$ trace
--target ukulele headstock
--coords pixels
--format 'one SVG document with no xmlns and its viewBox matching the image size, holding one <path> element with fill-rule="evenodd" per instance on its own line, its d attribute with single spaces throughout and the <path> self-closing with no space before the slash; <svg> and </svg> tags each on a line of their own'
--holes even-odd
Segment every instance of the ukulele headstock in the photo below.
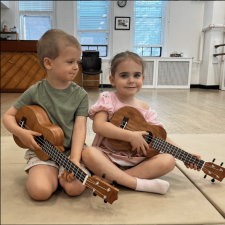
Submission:
<svg viewBox="0 0 225 225">
<path fill-rule="evenodd" d="M 225 175 L 225 168 L 224 168 L 221 166 L 219 166 L 211 162 L 206 162 L 203 167 L 202 170 L 206 175 L 208 175 L 221 182 L 224 179 Z"/>
<path fill-rule="evenodd" d="M 116 188 L 109 184 L 97 177 L 91 177 L 89 176 L 85 184 L 93 193 L 95 195 L 97 195 L 103 199 L 104 199 L 105 202 L 109 202 L 111 204 L 116 200 L 118 199 L 118 195 L 119 189 Z"/>
</svg>

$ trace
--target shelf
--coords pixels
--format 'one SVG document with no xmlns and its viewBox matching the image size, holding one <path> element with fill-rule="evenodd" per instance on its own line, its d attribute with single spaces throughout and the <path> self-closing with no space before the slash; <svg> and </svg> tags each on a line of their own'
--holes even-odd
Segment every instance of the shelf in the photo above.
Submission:
<svg viewBox="0 0 225 225">
<path fill-rule="evenodd" d="M 19 33 L 15 32 L 4 32 L 0 31 L 0 34 L 15 34 L 16 36 L 16 40 L 19 40 Z"/>
</svg>

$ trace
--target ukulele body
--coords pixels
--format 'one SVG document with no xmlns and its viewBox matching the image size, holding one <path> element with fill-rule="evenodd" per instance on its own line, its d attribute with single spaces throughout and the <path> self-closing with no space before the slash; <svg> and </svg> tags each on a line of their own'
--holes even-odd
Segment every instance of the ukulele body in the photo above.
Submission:
<svg viewBox="0 0 225 225">
<path fill-rule="evenodd" d="M 126 130 L 137 131 L 144 131 L 151 132 L 152 136 L 152 140 L 156 137 L 158 137 L 164 140 L 166 140 L 167 134 L 165 130 L 160 126 L 156 125 L 152 125 L 148 124 L 142 114 L 136 109 L 135 108 L 126 106 L 127 107 L 123 107 L 116 111 L 111 120 L 110 123 L 111 123 L 119 128 L 121 124 L 125 117 L 129 119 L 125 128 Z M 124 150 L 131 150 L 132 147 L 130 143 L 128 142 L 123 141 L 119 140 L 111 139 L 108 138 L 108 142 L 113 146 L 119 149 Z M 159 152 L 159 151 L 151 147 L 151 141 L 149 145 L 149 151 L 148 149 L 146 157 L 152 157 L 160 153 Z"/>
<path fill-rule="evenodd" d="M 30 105 L 28 106 L 24 106 L 20 108 L 17 112 L 15 117 L 18 125 L 24 116 L 26 118 L 26 122 L 24 128 L 25 129 L 34 131 L 38 132 L 42 134 L 41 138 L 45 140 L 47 139 L 53 145 L 61 152 L 65 151 L 64 150 L 63 144 L 64 140 L 64 134 L 61 128 L 51 123 L 47 114 L 44 109 L 39 106 L 35 105 Z M 41 151 L 37 150 L 39 151 L 34 151 L 37 156 L 40 160 L 46 161 L 47 160 L 51 158 L 43 151 Z M 24 148 L 28 148 L 28 146 L 24 145 L 21 141 L 17 136 L 13 135 L 14 140 L 19 147 Z M 41 143 L 37 141 L 37 143 L 39 143 L 40 144 Z M 38 140 L 38 136 L 36 136 L 37 138 Z"/>
</svg>

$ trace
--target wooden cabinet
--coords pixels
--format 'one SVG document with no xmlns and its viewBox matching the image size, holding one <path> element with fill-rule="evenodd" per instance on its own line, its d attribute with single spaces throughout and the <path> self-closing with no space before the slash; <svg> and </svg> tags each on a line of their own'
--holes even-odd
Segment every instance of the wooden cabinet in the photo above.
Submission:
<svg viewBox="0 0 225 225">
<path fill-rule="evenodd" d="M 47 73 L 40 65 L 39 60 L 37 54 L 37 41 L 27 41 L 19 40 L 21 41 L 11 40 L 1 41 L 1 92 L 23 92 L 31 86 L 37 82 L 43 79 L 47 78 Z M 99 81 L 89 82 L 85 82 L 85 80 L 99 80 L 99 75 L 92 76 L 84 74 L 84 88 L 99 88 Z M 74 79 L 74 81 L 77 85 L 82 86 L 82 61 L 79 65 L 79 71 L 77 75 Z"/>
</svg>

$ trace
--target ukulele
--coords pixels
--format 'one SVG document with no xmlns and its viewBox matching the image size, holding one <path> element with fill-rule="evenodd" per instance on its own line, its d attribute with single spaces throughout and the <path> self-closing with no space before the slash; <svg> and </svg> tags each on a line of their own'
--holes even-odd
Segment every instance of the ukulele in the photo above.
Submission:
<svg viewBox="0 0 225 225">
<path fill-rule="evenodd" d="M 150 134 L 142 136 L 149 145 L 149 150 L 147 150 L 147 157 L 152 157 L 160 153 L 167 153 L 173 155 L 177 159 L 182 161 L 188 164 L 196 164 L 198 169 L 202 170 L 205 174 L 204 179 L 208 175 L 213 177 L 212 182 L 216 181 L 215 179 L 221 182 L 225 176 L 225 168 L 222 167 L 223 163 L 219 166 L 211 162 L 206 162 L 202 160 L 199 161 L 196 157 L 169 143 L 165 141 L 167 134 L 165 130 L 161 126 L 155 125 L 151 125 L 146 122 L 142 114 L 135 108 L 126 106 L 116 111 L 111 120 L 110 123 L 122 129 L 133 131 L 146 131 Z M 109 143 L 113 146 L 121 150 L 131 150 L 132 147 L 130 143 L 128 142 L 108 138 Z M 216 160 L 214 158 L 213 162 Z"/>
<path fill-rule="evenodd" d="M 90 177 L 71 161 L 66 155 L 62 153 L 64 150 L 63 144 L 64 140 L 64 134 L 61 128 L 51 123 L 45 110 L 39 106 L 35 105 L 31 105 L 27 106 L 24 106 L 19 109 L 16 114 L 15 117 L 18 124 L 21 128 L 38 132 L 43 135 L 34 137 L 36 143 L 43 149 L 34 151 L 39 159 L 45 161 L 51 158 L 54 161 L 58 164 L 63 166 L 69 173 L 74 173 L 74 177 L 79 180 L 82 184 L 87 186 L 93 193 L 94 196 L 98 195 L 99 197 L 103 198 L 105 203 L 109 202 L 111 204 L 118 199 L 118 194 L 119 190 L 105 182 L 97 177 Z M 22 148 L 29 148 L 23 144 L 17 136 L 13 135 L 14 140 L 17 145 Z"/>
</svg>

